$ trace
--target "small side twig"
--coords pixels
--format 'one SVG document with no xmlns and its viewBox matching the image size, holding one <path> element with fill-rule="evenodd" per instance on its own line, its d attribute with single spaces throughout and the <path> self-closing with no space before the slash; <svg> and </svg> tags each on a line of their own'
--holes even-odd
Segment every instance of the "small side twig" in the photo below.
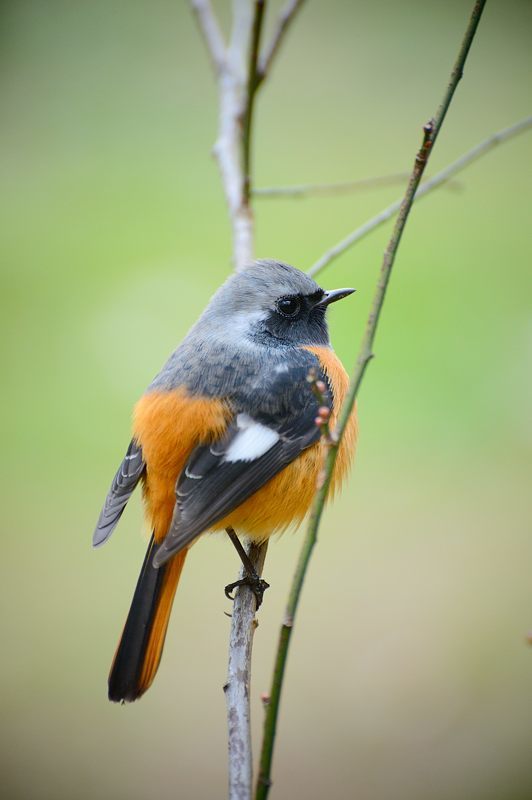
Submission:
<svg viewBox="0 0 532 800">
<path fill-rule="evenodd" d="M 289 198 L 304 198 L 314 196 L 323 196 L 343 194 L 405 182 L 411 173 L 403 172 L 361 179 L 317 184 L 304 184 L 275 187 L 277 186 L 256 188 L 252 192 L 255 197 L 268 198 L 284 197 Z"/>
<path fill-rule="evenodd" d="M 271 66 L 292 21 L 303 4 L 304 0 L 288 0 L 285 5 L 281 10 L 278 17 L 275 30 L 269 43 L 264 52 L 260 57 L 257 75 L 257 87 L 261 84 L 270 70 Z"/>
<path fill-rule="evenodd" d="M 422 183 L 417 190 L 414 200 L 416 202 L 437 188 L 449 182 L 451 178 L 501 143 L 505 142 L 532 127 L 532 115 L 486 138 L 428 180 Z M 368 234 L 392 218 L 400 209 L 404 199 L 400 198 L 374 217 L 355 230 L 344 239 L 324 253 L 311 267 L 308 271 L 310 275 L 315 276 L 338 257 Z"/>
<path fill-rule="evenodd" d="M 372 304 L 354 373 L 350 383 L 347 397 L 342 407 L 336 431 L 336 440 L 330 444 L 326 458 L 324 480 L 315 497 L 308 528 L 296 568 L 289 595 L 284 622 L 281 629 L 275 663 L 269 702 L 266 708 L 263 741 L 256 795 L 256 800 L 266 800 L 271 784 L 271 767 L 280 698 L 293 625 L 306 572 L 315 543 L 326 497 L 332 480 L 332 474 L 340 443 L 350 417 L 360 385 L 369 362 L 373 355 L 372 348 L 392 269 L 405 225 L 414 201 L 414 197 L 459 80 L 485 4 L 485 0 L 476 0 L 451 76 L 443 101 L 433 119 L 425 125 L 422 144 L 417 154 L 411 176 L 391 238 L 385 252 Z"/>
<path fill-rule="evenodd" d="M 226 48 L 220 28 L 215 13 L 209 0 L 190 0 L 191 6 L 201 31 L 216 74 L 220 74 L 226 66 L 227 58 Z"/>
</svg>

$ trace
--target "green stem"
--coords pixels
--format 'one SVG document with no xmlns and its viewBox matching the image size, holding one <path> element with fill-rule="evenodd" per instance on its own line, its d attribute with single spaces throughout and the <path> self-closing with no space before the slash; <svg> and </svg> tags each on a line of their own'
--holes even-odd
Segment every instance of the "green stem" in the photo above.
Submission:
<svg viewBox="0 0 532 800">
<path fill-rule="evenodd" d="M 317 540 L 318 530 L 340 443 L 353 409 L 357 394 L 368 364 L 373 356 L 372 348 L 395 257 L 417 189 L 458 83 L 486 1 L 478 0 L 475 4 L 442 102 L 434 118 L 424 126 L 423 142 L 417 154 L 407 189 L 387 248 L 385 252 L 365 332 L 347 397 L 342 407 L 336 433 L 336 442 L 330 446 L 327 455 L 323 482 L 316 495 L 308 527 L 294 575 L 279 639 L 270 695 L 265 715 L 263 741 L 255 800 L 266 800 L 271 784 L 271 767 L 280 700 L 292 630 L 302 588 L 311 555 Z"/>
</svg>

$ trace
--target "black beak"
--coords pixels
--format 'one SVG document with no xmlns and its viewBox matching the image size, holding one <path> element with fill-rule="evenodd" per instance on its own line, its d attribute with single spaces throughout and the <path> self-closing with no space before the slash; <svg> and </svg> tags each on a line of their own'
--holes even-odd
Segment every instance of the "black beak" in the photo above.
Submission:
<svg viewBox="0 0 532 800">
<path fill-rule="evenodd" d="M 348 296 L 357 290 L 350 288 L 344 288 L 330 291 L 326 291 L 323 297 L 317 304 L 318 307 L 324 308 L 331 304 Z"/>
</svg>

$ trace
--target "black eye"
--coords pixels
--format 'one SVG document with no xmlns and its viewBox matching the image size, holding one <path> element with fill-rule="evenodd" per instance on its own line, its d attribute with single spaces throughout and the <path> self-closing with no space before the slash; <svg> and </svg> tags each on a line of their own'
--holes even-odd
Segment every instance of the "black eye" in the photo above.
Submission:
<svg viewBox="0 0 532 800">
<path fill-rule="evenodd" d="M 300 310 L 301 306 L 300 300 L 296 297 L 283 297 L 278 300 L 276 304 L 277 309 L 279 313 L 283 316 L 288 317 L 295 317 Z"/>
</svg>

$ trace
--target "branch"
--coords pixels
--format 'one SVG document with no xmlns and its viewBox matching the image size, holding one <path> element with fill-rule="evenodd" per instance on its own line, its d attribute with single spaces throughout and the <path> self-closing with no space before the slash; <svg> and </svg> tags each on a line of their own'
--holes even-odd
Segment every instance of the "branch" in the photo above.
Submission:
<svg viewBox="0 0 532 800">
<path fill-rule="evenodd" d="M 449 182 L 452 177 L 498 145 L 516 136 L 532 127 L 532 115 L 492 135 L 478 144 L 431 178 L 420 185 L 415 195 L 415 202 L 443 184 Z M 348 249 L 378 227 L 387 221 L 398 212 L 403 201 L 399 199 L 364 224 L 324 254 L 309 270 L 309 274 L 313 276 L 322 270 Z"/>
<path fill-rule="evenodd" d="M 227 50 L 209 0 L 190 0 L 209 52 L 217 76 L 219 95 L 219 127 L 214 152 L 218 162 L 232 229 L 234 266 L 238 270 L 243 269 L 253 258 L 253 219 L 250 201 L 250 171 L 253 107 L 256 90 L 259 84 L 258 67 L 260 40 L 266 0 L 255 0 L 253 15 L 250 0 L 233 0 L 233 17 L 230 43 Z M 229 649 L 228 676 L 224 687 L 228 718 L 229 780 L 229 800 L 249 800 L 252 793 L 252 759 L 249 694 L 251 677 L 251 660 L 253 637 L 255 626 L 256 597 L 249 587 L 241 586 L 236 592 L 233 607 Z M 261 575 L 268 544 L 256 545 L 246 540 L 245 549 L 256 572 Z"/>
<path fill-rule="evenodd" d="M 245 100 L 246 79 L 245 62 L 251 27 L 251 18 L 248 12 L 248 3 L 243 0 L 234 0 L 233 23 L 225 67 L 218 73 L 219 111 L 218 137 L 213 149 L 219 168 L 224 192 L 228 208 L 233 240 L 233 260 L 235 269 L 240 270 L 250 261 L 253 251 L 253 221 L 249 204 L 244 202 L 244 178 L 242 170 L 242 128 L 241 123 Z"/>
<path fill-rule="evenodd" d="M 260 32 L 260 20 L 257 15 L 262 13 L 264 3 L 257 0 L 253 27 L 248 0 L 233 0 L 233 21 L 229 48 L 225 48 L 217 22 L 208 0 L 191 0 L 191 4 L 206 42 L 217 76 L 219 96 L 219 127 L 214 152 L 218 162 L 232 229 L 234 266 L 241 270 L 253 258 L 253 221 L 246 184 L 249 179 L 249 168 L 244 175 L 243 164 L 248 163 L 251 135 L 251 107 L 254 91 L 251 77 L 254 73 Z M 250 800 L 252 788 L 252 757 L 250 727 L 249 693 L 252 646 L 255 623 L 256 599 L 251 590 L 244 586 L 237 590 L 233 606 L 229 651 L 228 676 L 224 687 L 228 716 L 229 800 Z M 261 574 L 267 547 L 263 545 L 259 547 L 246 542 L 246 551 L 257 573 Z M 247 119 L 246 145 L 244 141 L 242 119 Z M 245 65 L 250 41 L 251 47 L 247 71 Z"/>
<path fill-rule="evenodd" d="M 261 84 L 266 77 L 271 67 L 273 61 L 277 53 L 291 23 L 302 5 L 304 0 L 288 0 L 286 4 L 280 12 L 277 20 L 276 27 L 269 44 L 259 61 L 259 66 L 257 76 L 257 87 Z"/>
<path fill-rule="evenodd" d="M 322 483 L 316 494 L 307 531 L 291 586 L 284 622 L 281 628 L 269 701 L 265 714 L 263 745 L 260 762 L 260 770 L 255 800 L 265 800 L 269 791 L 272 759 L 280 697 L 285 671 L 289 645 L 299 600 L 306 572 L 315 543 L 326 497 L 331 483 L 333 469 L 342 437 L 353 409 L 359 388 L 370 360 L 373 356 L 372 348 L 386 292 L 399 243 L 414 200 L 415 194 L 459 80 L 486 0 L 476 0 L 444 99 L 434 119 L 425 125 L 422 145 L 417 154 L 410 179 L 393 232 L 384 256 L 372 304 L 354 373 L 350 383 L 347 397 L 342 407 L 335 437 L 329 446 Z"/>
<path fill-rule="evenodd" d="M 327 195 L 349 193 L 353 191 L 399 183 L 404 183 L 409 177 L 410 173 L 403 172 L 381 176 L 347 181 L 318 184 L 303 184 L 281 187 L 268 187 L 253 189 L 252 194 L 257 197 L 265 198 L 274 197 L 293 197 L 300 198 L 315 195 Z"/>
<path fill-rule="evenodd" d="M 226 700 L 228 724 L 229 760 L 229 800 L 247 800 L 251 797 L 252 777 L 252 754 L 250 716 L 250 696 L 251 662 L 254 630 L 258 624 L 255 619 L 256 597 L 248 587 L 241 587 L 237 592 L 234 603 L 232 617 L 229 647 L 228 678 L 224 688 Z M 262 574 L 267 548 L 267 542 L 260 546 L 252 544 L 246 548 L 248 556 L 251 560 L 258 575 Z M 245 577 L 243 568 L 239 577 Z"/>
<path fill-rule="evenodd" d="M 247 96 L 243 124 L 242 144 L 243 152 L 244 196 L 244 201 L 248 204 L 250 196 L 250 170 L 251 148 L 251 128 L 255 94 L 259 84 L 258 75 L 258 56 L 264 12 L 265 0 L 255 0 L 255 11 L 251 38 L 250 55 L 248 69 Z"/>
<path fill-rule="evenodd" d="M 223 38 L 216 16 L 209 0 L 190 0 L 191 7 L 197 21 L 205 42 L 215 71 L 218 75 L 225 69 L 227 61 L 227 56 L 226 47 Z"/>
<path fill-rule="evenodd" d="M 256 64 L 264 2 L 256 1 L 254 19 L 250 13 L 249 0 L 233 0 L 233 22 L 226 66 L 219 74 L 219 133 L 214 152 L 218 162 L 232 226 L 234 267 L 240 271 L 253 259 L 253 218 L 249 195 L 250 172 L 249 159 L 251 140 L 251 124 Z M 256 599 L 249 587 L 242 586 L 235 593 L 231 626 L 227 680 L 224 687 L 228 720 L 228 750 L 229 800 L 250 800 L 253 785 L 249 695 L 251 676 L 251 658 L 255 621 Z M 268 545 L 257 546 L 246 540 L 244 547 L 257 573 L 261 574 Z M 246 132 L 244 136 L 244 119 Z"/>
</svg>

